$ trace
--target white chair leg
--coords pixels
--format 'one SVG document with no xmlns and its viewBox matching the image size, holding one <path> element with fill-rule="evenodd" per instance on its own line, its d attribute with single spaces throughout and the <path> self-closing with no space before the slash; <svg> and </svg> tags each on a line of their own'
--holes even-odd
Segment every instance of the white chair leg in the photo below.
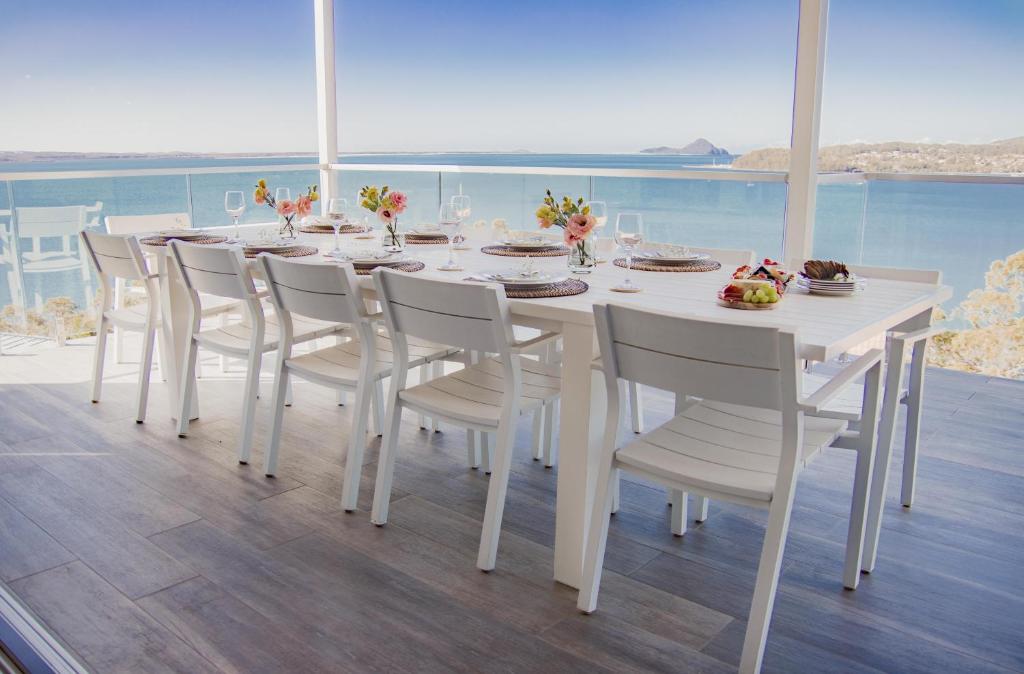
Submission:
<svg viewBox="0 0 1024 674">
<path fill-rule="evenodd" d="M 467 459 L 469 464 L 472 469 L 476 469 L 480 467 L 481 461 L 481 457 L 479 449 L 479 445 L 477 439 L 477 431 L 466 429 L 467 455 Z"/>
<path fill-rule="evenodd" d="M 583 572 L 577 606 L 580 611 L 588 614 L 593 612 L 596 608 L 605 554 L 610 515 L 614 476 L 620 471 L 612 466 L 610 461 L 604 461 L 601 466 L 597 482 L 595 495 L 587 525 L 588 531 Z"/>
<path fill-rule="evenodd" d="M 611 491 L 612 493 L 611 514 L 616 514 L 620 508 L 621 496 L 620 492 L 621 488 L 621 470 L 615 469 L 612 475 L 612 482 Z"/>
<path fill-rule="evenodd" d="M 386 418 L 383 438 L 380 451 L 371 516 L 371 521 L 378 526 L 383 526 L 387 522 L 397 451 L 397 446 L 402 409 L 392 397 L 389 403 Z"/>
<path fill-rule="evenodd" d="M 97 337 L 94 355 L 92 395 L 91 399 L 94 404 L 100 401 L 102 385 L 103 371 L 105 356 L 108 333 L 108 322 L 106 318 L 101 316 L 98 323 L 97 332 Z"/>
<path fill-rule="evenodd" d="M 630 381 L 629 384 L 630 408 L 631 412 L 631 420 L 633 432 L 637 434 L 643 433 L 643 407 L 641 391 L 640 387 L 636 382 Z"/>
<path fill-rule="evenodd" d="M 286 381 L 285 397 L 284 402 L 285 406 L 290 407 L 293 405 L 294 398 L 292 380 L 289 376 Z"/>
<path fill-rule="evenodd" d="M 355 395 L 355 405 L 353 413 L 353 421 L 349 436 L 342 490 L 342 508 L 347 512 L 353 512 L 357 507 L 364 454 L 367 441 L 368 421 L 371 403 L 371 391 L 374 386 L 373 382 L 360 380 Z"/>
<path fill-rule="evenodd" d="M 337 399 L 336 401 L 338 406 L 345 406 L 347 401 L 347 392 L 343 389 L 339 388 L 337 391 Z"/>
<path fill-rule="evenodd" d="M 544 446 L 545 437 L 543 433 L 544 425 L 544 421 L 547 405 L 543 404 L 536 409 L 532 415 L 531 449 L 533 461 L 538 461 L 543 457 L 545 449 Z"/>
<path fill-rule="evenodd" d="M 554 466 L 557 459 L 557 451 L 555 442 L 555 438 L 560 412 L 560 399 L 555 399 L 549 402 L 545 415 L 544 428 L 545 441 L 543 458 L 545 467 L 550 468 Z"/>
<path fill-rule="evenodd" d="M 851 509 L 844 563 L 843 584 L 846 589 L 855 590 L 859 583 L 861 572 L 861 561 L 863 553 L 870 487 L 875 452 L 860 450 L 857 454 Z"/>
<path fill-rule="evenodd" d="M 706 521 L 708 517 L 709 505 L 709 499 L 704 496 L 694 495 L 695 503 L 695 509 L 696 513 L 694 519 L 695 522 L 702 523 Z"/>
<path fill-rule="evenodd" d="M 793 483 L 785 493 L 776 493 L 769 510 L 768 524 L 760 557 L 754 592 L 744 640 L 739 671 L 743 674 L 756 674 L 760 671 L 778 582 L 790 518 L 795 485 Z"/>
<path fill-rule="evenodd" d="M 219 355 L 219 369 L 221 374 L 227 374 L 229 367 L 229 361 L 227 356 L 223 355 Z M 227 311 L 220 314 L 220 327 L 226 327 L 229 323 L 229 315 Z"/>
<path fill-rule="evenodd" d="M 373 431 L 377 437 L 382 437 L 384 430 L 384 423 L 381 422 L 384 415 L 384 403 L 383 380 L 378 379 L 374 384 L 371 408 L 372 408 Z"/>
<path fill-rule="evenodd" d="M 671 504 L 671 529 L 673 534 L 680 537 L 684 535 L 686 531 L 688 501 L 687 492 L 675 489 L 670 490 Z"/>
<path fill-rule="evenodd" d="M 272 410 L 271 425 L 269 433 L 269 437 L 264 459 L 264 472 L 267 477 L 272 477 L 276 475 L 281 434 L 282 430 L 286 395 L 290 378 L 289 372 L 279 358 L 275 365 L 275 372 L 271 402 Z"/>
<path fill-rule="evenodd" d="M 494 473 L 491 478 L 489 486 L 477 563 L 478 568 L 484 571 L 491 571 L 495 566 L 501 525 L 509 480 L 515 433 L 515 421 L 519 414 L 515 414 L 508 418 L 503 418 L 496 435 L 496 445 L 494 453 Z M 485 453 L 487 452 L 489 443 L 485 443 Z M 491 434 L 485 433 L 485 438 Z"/>
<path fill-rule="evenodd" d="M 262 352 L 255 349 L 248 357 L 246 380 L 243 398 L 243 409 L 238 451 L 238 457 L 239 463 L 244 465 L 248 464 L 251 454 L 251 446 L 255 428 L 255 416 L 262 358 Z"/>
<path fill-rule="evenodd" d="M 179 388 L 180 396 L 178 415 L 178 437 L 185 437 L 188 430 L 196 384 L 195 372 L 198 355 L 198 344 L 190 336 L 188 349 L 181 374 L 181 380 Z"/>
<path fill-rule="evenodd" d="M 438 360 L 431 363 L 431 374 L 432 378 L 438 378 L 444 376 L 444 361 Z M 430 428 L 434 433 L 439 432 L 439 422 L 437 418 L 431 418 Z"/>
<path fill-rule="evenodd" d="M 493 458 L 493 454 L 490 440 L 492 436 L 488 432 L 479 432 L 481 460 L 481 467 L 486 475 L 492 475 Z"/>
<path fill-rule="evenodd" d="M 113 329 L 113 346 L 115 354 L 115 363 L 120 364 L 126 363 L 125 356 L 124 340 L 125 332 L 116 326 Z M 114 281 L 113 292 L 114 292 L 113 303 L 113 307 L 117 309 L 122 308 L 124 295 L 126 290 L 125 285 L 125 280 L 117 277 Z"/>
<path fill-rule="evenodd" d="M 148 396 L 152 371 L 156 333 L 155 325 L 147 321 L 143 336 L 143 347 L 140 365 L 138 388 L 137 414 L 136 419 L 137 423 L 145 422 L 148 400 Z"/>
<path fill-rule="evenodd" d="M 901 489 L 901 504 L 908 508 L 912 506 L 915 489 L 922 406 L 924 391 L 924 378 L 925 358 L 927 342 L 918 342 L 914 347 L 912 354 L 908 396 L 906 405 L 907 409 L 907 416 L 904 446 L 904 454 Z"/>
<path fill-rule="evenodd" d="M 419 376 L 419 384 L 422 385 L 427 383 L 429 379 L 428 364 L 423 364 L 418 368 Z M 421 430 L 425 430 L 427 428 L 428 420 L 425 414 L 421 413 L 418 414 L 418 425 Z"/>
</svg>

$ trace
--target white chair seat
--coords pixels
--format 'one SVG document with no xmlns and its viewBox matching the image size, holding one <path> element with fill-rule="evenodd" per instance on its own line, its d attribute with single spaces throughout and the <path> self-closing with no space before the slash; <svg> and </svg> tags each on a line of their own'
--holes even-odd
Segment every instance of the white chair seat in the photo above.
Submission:
<svg viewBox="0 0 1024 674">
<path fill-rule="evenodd" d="M 826 406 L 821 415 L 852 421 L 860 421 L 863 397 L 863 383 L 853 383 L 848 386 L 833 400 Z M 831 379 L 829 375 L 814 373 L 804 373 L 802 386 L 804 395 L 809 395 L 816 391 Z M 900 401 L 904 403 L 909 392 L 904 386 L 900 395 Z"/>
<path fill-rule="evenodd" d="M 24 261 L 22 267 L 23 273 L 39 273 L 74 270 L 81 269 L 82 263 L 81 258 L 70 256 L 61 251 L 37 253 L 26 252 L 22 256 Z"/>
<path fill-rule="evenodd" d="M 115 326 L 126 329 L 140 331 L 145 329 L 146 320 L 148 311 L 148 302 L 139 302 L 123 308 L 110 310 L 105 313 L 106 316 Z M 159 317 L 154 325 L 160 325 Z"/>
<path fill-rule="evenodd" d="M 355 338 L 338 345 L 289 358 L 286 362 L 288 366 L 295 374 L 321 380 L 329 380 L 354 388 L 360 376 L 361 348 L 359 339 Z M 408 338 L 409 368 L 417 367 L 427 362 L 439 359 L 456 351 L 456 349 L 424 340 Z M 394 360 L 392 340 L 385 334 L 381 334 L 376 337 L 376 357 L 375 378 L 379 379 L 390 375 Z"/>
<path fill-rule="evenodd" d="M 399 392 L 400 399 L 406 404 L 430 415 L 437 415 L 478 426 L 497 427 L 501 416 L 503 389 L 503 367 L 497 359 L 485 359 L 480 363 L 428 382 Z M 557 365 L 545 364 L 532 359 L 520 358 L 523 381 L 519 407 L 522 413 L 534 410 L 545 402 L 557 398 L 561 387 L 561 368 Z"/>
<path fill-rule="evenodd" d="M 252 326 L 243 321 L 200 331 L 196 339 L 202 347 L 217 351 L 233 353 L 243 357 L 249 354 Z M 344 326 L 340 324 L 293 316 L 293 342 L 298 343 L 341 332 Z M 280 333 L 277 316 L 268 310 L 265 317 L 266 325 L 264 335 L 264 352 L 277 349 Z"/>
<path fill-rule="evenodd" d="M 781 448 L 782 427 L 781 412 L 710 401 L 703 401 L 695 404 L 661 426 L 617 451 L 618 461 L 652 475 L 691 486 L 696 493 L 728 494 L 754 500 L 770 502 L 773 496 Z M 831 444 L 847 426 L 846 420 L 806 417 L 802 460 L 805 465 L 819 453 L 822 448 Z"/>
</svg>

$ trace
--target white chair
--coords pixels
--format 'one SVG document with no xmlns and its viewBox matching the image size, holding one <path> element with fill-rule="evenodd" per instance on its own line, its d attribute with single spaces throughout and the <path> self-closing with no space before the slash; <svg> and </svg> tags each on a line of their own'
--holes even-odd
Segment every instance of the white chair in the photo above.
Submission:
<svg viewBox="0 0 1024 674">
<path fill-rule="evenodd" d="M 755 264 L 755 251 L 751 250 L 709 248 L 689 246 L 689 250 L 693 253 L 701 253 L 708 254 L 712 259 L 717 260 L 726 269 Z M 629 392 L 631 421 L 633 432 L 638 434 L 643 432 L 644 422 L 642 394 L 636 382 L 627 382 Z"/>
<path fill-rule="evenodd" d="M 25 277 L 78 271 L 84 284 L 83 295 L 87 304 L 92 302 L 92 286 L 88 260 L 85 252 L 77 248 L 78 234 L 90 225 L 90 214 L 97 212 L 101 205 L 97 202 L 95 206 L 21 207 L 15 208 L 15 226 L 11 236 L 13 264 L 11 274 L 11 283 L 15 304 L 28 305 L 25 295 Z M 60 239 L 60 250 L 44 250 L 43 239 Z M 41 290 L 37 287 L 34 302 L 37 309 L 42 307 L 43 301 Z M 23 250 L 20 242 L 24 239 L 29 239 L 31 243 L 29 250 Z"/>
<path fill-rule="evenodd" d="M 243 396 L 243 410 L 238 455 L 240 464 L 247 464 L 250 458 L 259 381 L 263 355 L 278 348 L 281 329 L 276 315 L 266 316 L 261 297 L 266 294 L 257 292 L 248 266 L 240 248 L 190 244 L 173 240 L 169 244 L 172 260 L 180 272 L 191 299 L 192 313 L 187 352 L 181 375 L 178 437 L 186 437 L 196 383 L 195 372 L 199 347 L 224 355 L 247 361 L 246 381 Z M 245 311 L 241 321 L 206 329 L 202 328 L 202 307 L 200 292 L 241 301 Z M 342 332 L 346 326 L 322 321 L 296 318 L 291 321 L 292 343 L 300 343 Z"/>
<path fill-rule="evenodd" d="M 150 273 L 138 243 L 134 237 L 117 236 L 82 230 L 80 234 L 83 250 L 87 251 L 100 280 L 102 291 L 102 305 L 98 316 L 92 387 L 92 403 L 100 401 L 107 336 L 111 327 L 143 333 L 143 350 L 140 364 L 136 421 L 141 424 L 145 420 L 156 330 L 159 324 L 157 275 Z M 139 282 L 144 289 L 147 302 L 122 308 L 114 307 L 112 282 L 122 279 Z"/>
<path fill-rule="evenodd" d="M 615 470 L 623 470 L 675 489 L 770 510 L 741 659 L 740 672 L 759 671 L 776 590 L 797 479 L 802 468 L 829 445 L 858 451 L 843 578 L 845 587 L 856 589 L 859 577 L 879 405 L 882 353 L 879 349 L 865 354 L 810 397 L 802 398 L 797 335 L 777 329 L 701 321 L 612 305 L 595 305 L 594 311 L 608 398 L 608 411 L 596 493 L 590 517 L 583 577 L 577 608 L 586 613 L 595 611 L 608 531 Z M 674 392 L 686 404 L 678 415 L 655 430 L 617 449 L 620 377 Z M 862 432 L 846 433 L 846 421 L 813 417 L 853 379 L 865 374 Z"/>
<path fill-rule="evenodd" d="M 272 477 L 276 472 L 287 385 L 292 376 L 335 389 L 355 391 L 355 405 L 349 439 L 342 496 L 343 509 L 350 512 L 356 509 L 369 414 L 373 398 L 380 395 L 382 380 L 392 375 L 394 351 L 391 340 L 378 326 L 379 315 L 369 315 L 352 265 L 315 265 L 291 261 L 265 253 L 259 256 L 262 273 L 282 329 L 274 384 L 272 425 L 265 460 L 265 474 Z M 350 324 L 352 339 L 336 345 L 295 356 L 291 353 L 294 316 Z M 410 338 L 408 367 L 423 367 L 454 353 L 456 349 Z"/>
<path fill-rule="evenodd" d="M 428 280 L 381 268 L 374 270 L 374 283 L 393 342 L 396 362 L 389 394 L 371 518 L 380 527 L 387 521 L 402 413 L 406 408 L 471 430 L 497 435 L 477 565 L 486 572 L 494 568 L 511 463 L 516 421 L 521 413 L 532 411 L 560 394 L 560 368 L 521 356 L 525 351 L 558 338 L 557 333 L 544 333 L 525 341 L 515 341 L 507 300 L 502 286 Z M 406 386 L 409 339 L 415 337 L 486 354 L 496 354 L 462 370 L 410 388 Z"/>
</svg>

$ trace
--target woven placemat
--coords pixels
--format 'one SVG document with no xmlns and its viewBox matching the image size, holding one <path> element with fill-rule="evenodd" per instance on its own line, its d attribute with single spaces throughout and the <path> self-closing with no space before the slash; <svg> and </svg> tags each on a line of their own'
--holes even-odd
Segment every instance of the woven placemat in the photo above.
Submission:
<svg viewBox="0 0 1024 674">
<path fill-rule="evenodd" d="M 244 250 L 244 254 L 246 258 L 255 258 L 261 253 L 265 252 L 282 257 L 301 257 L 314 255 L 318 253 L 318 248 L 310 246 L 295 245 L 294 247 L 278 251 L 262 250 Z"/>
<path fill-rule="evenodd" d="M 632 264 L 632 270 L 641 271 L 670 272 L 701 272 L 714 271 L 721 268 L 721 264 L 713 260 L 704 260 L 700 262 L 691 264 L 660 264 L 652 262 L 640 261 L 634 260 Z M 626 263 L 625 258 L 617 258 L 613 261 L 616 266 L 626 268 Z"/>
<path fill-rule="evenodd" d="M 178 240 L 186 243 L 199 244 L 201 245 L 222 243 L 227 241 L 227 237 L 221 236 L 205 236 L 200 238 L 186 239 L 179 239 L 156 236 L 151 236 L 140 239 L 139 243 L 143 245 L 160 246 L 166 246 L 170 240 Z"/>
<path fill-rule="evenodd" d="M 548 298 L 579 295 L 587 291 L 590 286 L 585 282 L 574 278 L 570 278 L 559 282 L 543 286 L 527 288 L 519 288 L 512 286 L 504 285 L 507 298 L 522 299 L 529 299 Z M 481 281 L 481 279 L 467 276 L 466 281 Z"/>
<path fill-rule="evenodd" d="M 447 244 L 448 240 L 447 236 L 442 234 L 435 236 L 405 234 L 405 244 L 416 245 L 439 244 Z"/>
<path fill-rule="evenodd" d="M 512 257 L 550 257 L 565 256 L 569 254 L 569 248 L 564 246 L 555 246 L 543 248 L 527 250 L 503 245 L 489 245 L 481 248 L 481 252 L 492 255 Z"/>
<path fill-rule="evenodd" d="M 330 225 L 314 224 L 316 225 L 304 225 L 299 228 L 299 232 L 317 234 L 333 234 L 335 229 Z M 363 226 L 347 223 L 340 226 L 339 233 L 343 234 L 354 233 L 364 233 L 366 230 Z"/>
<path fill-rule="evenodd" d="M 392 265 L 384 265 L 391 269 L 408 272 L 414 272 L 419 271 L 425 268 L 425 264 L 420 261 L 414 260 Z M 370 275 L 375 268 L 383 265 L 375 265 L 367 267 L 355 267 L 355 273 L 358 275 Z"/>
</svg>

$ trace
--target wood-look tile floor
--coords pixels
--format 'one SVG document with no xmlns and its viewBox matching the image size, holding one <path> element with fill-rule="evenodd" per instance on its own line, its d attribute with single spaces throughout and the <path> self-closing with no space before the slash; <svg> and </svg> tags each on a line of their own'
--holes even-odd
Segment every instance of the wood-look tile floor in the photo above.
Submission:
<svg viewBox="0 0 1024 674">
<path fill-rule="evenodd" d="M 575 612 L 576 593 L 551 581 L 555 472 L 530 459 L 528 423 L 522 423 L 496 572 L 482 575 L 474 565 L 488 478 L 465 466 L 465 433 L 450 426 L 435 434 L 405 423 L 390 525 L 376 529 L 368 520 L 378 442 L 367 455 L 359 513 L 341 513 L 338 498 L 350 410 L 336 405 L 332 391 L 297 383 L 294 406 L 287 411 L 279 477 L 267 480 L 261 469 L 269 400 L 261 399 L 255 456 L 249 467 L 236 464 L 239 374 L 221 375 L 211 359 L 199 384 L 201 415 L 187 439 L 177 438 L 167 413 L 165 386 L 154 384 L 147 424 L 132 423 L 135 365 L 111 365 L 102 404 L 89 404 L 90 342 L 63 348 L 28 348 L 0 357 L 0 578 L 95 672 L 642 671 L 731 671 L 738 659 L 765 519 L 765 512 L 713 502 L 710 519 L 680 539 L 671 536 L 663 491 L 639 482 L 624 481 L 621 512 L 614 517 L 599 611 L 588 618 Z M 878 566 L 855 593 L 842 590 L 840 574 L 853 456 L 834 449 L 802 475 L 765 662 L 765 671 L 921 672 L 1021 671 L 1024 657 L 1024 383 L 932 370 L 928 375 L 918 499 L 910 511 L 897 504 L 898 470 L 891 483 Z M 670 401 L 650 390 L 647 411 L 650 424 L 667 417 Z"/>
</svg>

